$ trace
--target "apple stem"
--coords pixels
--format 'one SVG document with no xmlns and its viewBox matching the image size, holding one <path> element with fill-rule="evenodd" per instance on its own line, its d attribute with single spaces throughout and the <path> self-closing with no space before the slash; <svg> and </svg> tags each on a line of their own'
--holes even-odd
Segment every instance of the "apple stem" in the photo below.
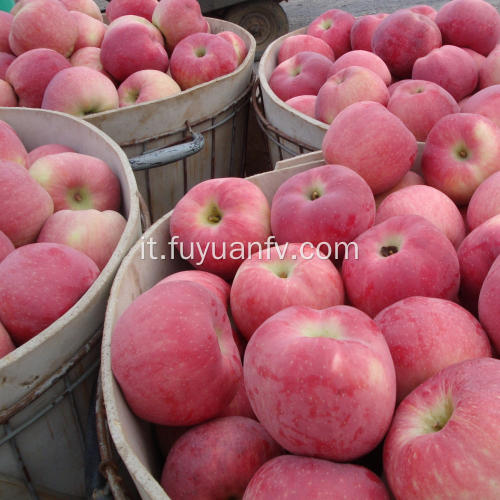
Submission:
<svg viewBox="0 0 500 500">
<path fill-rule="evenodd" d="M 81 202 L 82 200 L 82 196 L 78 191 L 74 196 L 74 200 L 77 202 Z"/>
<path fill-rule="evenodd" d="M 313 200 L 313 201 L 317 199 L 321 196 L 319 192 L 315 190 L 315 191 L 312 192 L 311 196 L 311 200 Z"/>
</svg>

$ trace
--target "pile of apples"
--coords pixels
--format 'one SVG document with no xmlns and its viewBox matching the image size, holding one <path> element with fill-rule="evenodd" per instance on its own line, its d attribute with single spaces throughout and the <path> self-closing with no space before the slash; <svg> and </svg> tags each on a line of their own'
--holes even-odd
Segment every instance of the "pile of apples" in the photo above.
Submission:
<svg viewBox="0 0 500 500">
<path fill-rule="evenodd" d="M 425 141 L 433 125 L 443 116 L 454 113 L 480 113 L 500 126 L 500 48 L 497 44 L 500 36 L 500 15 L 492 5 L 482 0 L 453 0 L 445 4 L 437 13 L 431 6 L 421 5 L 399 10 L 391 14 L 382 13 L 355 18 L 349 13 L 335 9 L 326 12 L 309 24 L 306 34 L 290 36 L 284 40 L 279 50 L 277 64 L 270 77 L 269 84 L 276 96 L 298 111 L 329 125 L 341 111 L 355 102 L 366 101 L 378 102 L 399 118 L 419 141 Z"/>
<path fill-rule="evenodd" d="M 0 358 L 43 331 L 73 306 L 86 292 L 106 265 L 120 239 L 127 221 L 119 212 L 122 203 L 120 182 L 107 163 L 95 157 L 78 153 L 62 144 L 49 144 L 38 147 L 28 153 L 13 128 L 4 121 L 0 121 Z"/>
<path fill-rule="evenodd" d="M 20 0 L 10 13 L 0 12 L 0 106 L 16 106 L 47 109 L 82 116 L 168 97 L 195 86 L 233 72 L 247 56 L 247 48 L 242 38 L 230 31 L 212 35 L 197 0 L 111 0 L 105 12 L 110 25 L 104 24 L 101 12 L 93 0 Z"/>
<path fill-rule="evenodd" d="M 170 243 L 194 269 L 172 274 L 138 297 L 116 322 L 111 339 L 111 368 L 133 413 L 154 425 L 157 441 L 166 456 L 160 481 L 170 498 L 318 499 L 335 498 L 369 499 L 500 498 L 500 257 L 500 132 L 494 123 L 480 114 L 451 114 L 439 119 L 430 132 L 421 159 L 417 159 L 417 140 L 404 123 L 379 102 L 354 103 L 338 114 L 324 137 L 323 154 L 326 164 L 288 176 L 269 201 L 257 184 L 271 189 L 286 169 L 255 180 L 230 178 L 207 180 L 189 190 L 170 215 Z M 427 182 L 412 169 L 420 166 Z"/>
</svg>

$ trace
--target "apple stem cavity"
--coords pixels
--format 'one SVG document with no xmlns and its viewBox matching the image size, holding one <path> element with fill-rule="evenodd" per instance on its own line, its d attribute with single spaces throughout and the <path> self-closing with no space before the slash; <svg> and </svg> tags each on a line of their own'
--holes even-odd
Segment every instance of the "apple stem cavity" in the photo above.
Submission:
<svg viewBox="0 0 500 500">
<path fill-rule="evenodd" d="M 445 427 L 451 418 L 454 410 L 453 403 L 450 397 L 447 396 L 442 402 L 427 415 L 425 416 L 424 425 L 424 432 L 427 434 L 438 432 L 445 428 Z"/>
<path fill-rule="evenodd" d="M 206 49 L 203 47 L 199 47 L 195 49 L 195 55 L 199 58 L 204 57 L 206 54 Z"/>
<path fill-rule="evenodd" d="M 380 251 L 380 255 L 383 257 L 388 257 L 395 254 L 399 251 L 398 247 L 397 247 L 393 245 L 389 246 L 386 246 L 382 247 Z"/>
</svg>

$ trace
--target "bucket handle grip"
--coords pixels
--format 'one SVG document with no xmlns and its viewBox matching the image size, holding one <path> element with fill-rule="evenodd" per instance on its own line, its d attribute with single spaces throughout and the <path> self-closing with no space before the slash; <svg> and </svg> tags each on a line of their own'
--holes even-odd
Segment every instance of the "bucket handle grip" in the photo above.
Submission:
<svg viewBox="0 0 500 500">
<path fill-rule="evenodd" d="M 196 154 L 203 149 L 205 143 L 204 136 L 200 133 L 192 131 L 191 134 L 191 141 L 147 152 L 139 156 L 129 159 L 129 161 L 133 171 L 138 171 L 147 170 L 158 167 L 177 162 L 195 154 Z"/>
</svg>

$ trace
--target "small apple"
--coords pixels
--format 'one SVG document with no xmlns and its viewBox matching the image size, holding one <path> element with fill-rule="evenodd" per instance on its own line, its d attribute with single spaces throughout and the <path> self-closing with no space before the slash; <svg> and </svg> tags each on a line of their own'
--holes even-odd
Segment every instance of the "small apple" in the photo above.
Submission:
<svg viewBox="0 0 500 500">
<path fill-rule="evenodd" d="M 36 148 L 29 152 L 26 161 L 26 167 L 29 169 L 35 161 L 45 156 L 61 153 L 70 152 L 75 152 L 72 148 L 59 144 L 46 144 Z"/>
<path fill-rule="evenodd" d="M 378 26 L 389 14 L 385 13 L 378 13 L 376 14 L 362 16 L 357 18 L 352 26 L 350 36 L 352 50 L 359 50 L 372 51 L 372 40 L 373 34 Z"/>
<path fill-rule="evenodd" d="M 500 353 L 500 310 L 498 306 L 500 302 L 500 258 L 497 257 L 491 267 L 483 283 L 479 297 L 478 308 L 479 318 L 487 333 L 497 353 Z"/>
<path fill-rule="evenodd" d="M 461 101 L 461 113 L 470 113 L 482 115 L 494 122 L 500 128 L 500 85 L 493 85 L 478 92 L 467 98 L 465 102 Z"/>
<path fill-rule="evenodd" d="M 126 15 L 134 15 L 143 17 L 151 22 L 153 13 L 158 4 L 158 0 L 111 0 L 106 7 L 106 16 L 110 23 L 117 18 Z"/>
<path fill-rule="evenodd" d="M 481 183 L 474 193 L 468 205 L 466 218 L 469 229 L 473 230 L 489 219 L 500 214 L 500 172 L 496 172 Z"/>
<path fill-rule="evenodd" d="M 360 66 L 369 69 L 377 74 L 384 82 L 386 86 L 391 85 L 392 77 L 387 66 L 382 59 L 373 53 L 365 50 L 353 50 L 343 55 L 334 62 L 332 74 L 338 73 L 337 72 L 350 66 Z"/>
<path fill-rule="evenodd" d="M 107 28 L 104 23 L 88 15 L 78 11 L 71 11 L 70 13 L 73 17 L 77 25 L 78 31 L 78 37 L 75 44 L 74 51 L 78 50 L 85 47 L 100 47 Z"/>
<path fill-rule="evenodd" d="M 283 42 L 278 53 L 278 64 L 301 52 L 313 52 L 321 54 L 333 61 L 335 60 L 335 56 L 331 47 L 323 40 L 314 36 L 304 34 L 288 36 Z"/>
<path fill-rule="evenodd" d="M 217 35 L 232 44 L 236 53 L 238 62 L 238 66 L 244 61 L 247 55 L 248 51 L 245 43 L 242 38 L 235 33 L 231 31 L 224 31 L 217 33 Z"/>
<path fill-rule="evenodd" d="M 317 96 L 315 95 L 300 95 L 287 100 L 285 103 L 290 106 L 296 110 L 312 118 L 315 118 L 315 108 Z"/>
</svg>

